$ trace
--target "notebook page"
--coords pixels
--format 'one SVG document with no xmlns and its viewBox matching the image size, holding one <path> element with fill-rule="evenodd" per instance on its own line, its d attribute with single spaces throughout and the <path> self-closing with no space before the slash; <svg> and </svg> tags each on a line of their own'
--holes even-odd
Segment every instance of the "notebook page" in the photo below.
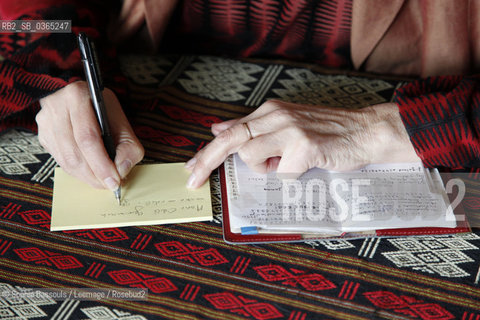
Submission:
<svg viewBox="0 0 480 320">
<path fill-rule="evenodd" d="M 259 174 L 250 170 L 236 154 L 224 163 L 227 174 L 227 192 L 232 232 L 240 232 L 242 228 L 255 226 L 260 230 L 276 230 L 281 231 L 334 233 L 345 232 L 358 232 L 381 229 L 425 227 L 456 227 L 456 222 L 452 210 L 447 210 L 448 202 L 441 181 L 436 180 L 437 186 L 432 186 L 433 180 L 427 175 L 421 163 L 411 163 L 370 165 L 360 170 L 344 173 L 334 172 L 316 168 L 309 171 L 296 180 L 279 180 L 275 173 L 267 174 Z"/>
</svg>

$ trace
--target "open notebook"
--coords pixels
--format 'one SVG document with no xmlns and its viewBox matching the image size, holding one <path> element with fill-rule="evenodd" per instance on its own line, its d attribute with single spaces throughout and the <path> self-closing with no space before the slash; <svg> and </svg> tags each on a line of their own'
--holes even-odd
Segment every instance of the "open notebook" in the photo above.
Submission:
<svg viewBox="0 0 480 320">
<path fill-rule="evenodd" d="M 362 237 L 366 236 L 445 233 L 465 232 L 469 230 L 468 223 L 455 214 L 444 188 L 441 178 L 437 170 L 427 170 L 419 163 L 371 165 L 360 170 L 344 173 L 313 169 L 304 174 L 298 179 L 278 179 L 275 173 L 261 174 L 251 171 L 236 154 L 227 159 L 220 171 L 222 183 L 222 199 L 224 218 L 224 237 L 227 242 L 236 243 L 283 241 L 296 241 L 315 238 Z"/>
</svg>

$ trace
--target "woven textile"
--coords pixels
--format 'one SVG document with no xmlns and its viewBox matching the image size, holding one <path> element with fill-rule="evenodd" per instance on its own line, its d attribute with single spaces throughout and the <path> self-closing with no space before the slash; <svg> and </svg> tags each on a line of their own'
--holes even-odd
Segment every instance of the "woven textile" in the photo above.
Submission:
<svg viewBox="0 0 480 320">
<path fill-rule="evenodd" d="M 8 299 L 0 296 L 0 319 L 287 319 L 291 320 L 316 319 L 479 319 L 480 235 L 476 232 L 453 235 L 325 241 L 299 243 L 232 246 L 223 241 L 221 227 L 222 220 L 218 176 L 214 173 L 211 179 L 214 220 L 210 222 L 155 226 L 50 232 L 49 227 L 55 161 L 41 148 L 35 135 L 21 128 L 11 128 L 0 135 L 0 292 L 20 292 L 26 288 L 148 288 L 148 301 L 118 301 L 114 300 L 82 301 L 74 299 L 55 300 L 47 297 L 32 299 Z M 122 69 L 130 81 L 131 97 L 128 112 L 136 133 L 146 148 L 146 162 L 174 162 L 187 160 L 212 139 L 210 128 L 212 123 L 246 115 L 266 100 L 273 98 L 302 103 L 358 107 L 389 101 L 400 81 L 334 74 L 313 67 L 249 60 L 232 60 L 209 56 L 122 56 Z M 479 210 L 475 198 L 470 198 L 470 208 Z"/>
</svg>

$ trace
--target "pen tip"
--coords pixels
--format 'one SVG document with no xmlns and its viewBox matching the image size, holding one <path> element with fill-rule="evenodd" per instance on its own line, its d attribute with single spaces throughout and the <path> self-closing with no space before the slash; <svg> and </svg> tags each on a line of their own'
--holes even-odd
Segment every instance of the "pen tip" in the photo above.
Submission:
<svg viewBox="0 0 480 320">
<path fill-rule="evenodd" d="M 115 198 L 117 199 L 118 205 L 121 205 L 121 191 L 120 186 L 118 189 L 114 191 Z"/>
</svg>

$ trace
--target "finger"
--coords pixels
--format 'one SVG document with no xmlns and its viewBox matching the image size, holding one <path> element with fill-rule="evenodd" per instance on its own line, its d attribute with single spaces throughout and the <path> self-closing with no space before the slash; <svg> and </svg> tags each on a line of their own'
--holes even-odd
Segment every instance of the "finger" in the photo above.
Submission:
<svg viewBox="0 0 480 320">
<path fill-rule="evenodd" d="M 203 184 L 214 169 L 224 162 L 228 155 L 237 152 L 242 143 L 246 142 L 254 135 L 253 131 L 251 137 L 248 133 L 242 123 L 255 119 L 269 113 L 274 110 L 281 108 L 281 102 L 274 100 L 266 102 L 253 112 L 247 116 L 238 120 L 231 126 L 232 122 L 226 124 L 227 129 L 223 130 L 221 123 L 217 125 L 218 131 L 220 131 L 214 140 L 187 162 L 186 167 L 193 171 L 186 185 L 190 188 L 197 188 Z M 260 132 L 269 132 L 266 128 Z"/>
<path fill-rule="evenodd" d="M 268 100 L 261 105 L 251 113 L 248 115 L 242 118 L 243 123 L 244 122 L 249 121 L 252 119 L 260 117 L 274 110 L 280 109 L 285 103 L 281 101 L 277 100 Z"/>
<path fill-rule="evenodd" d="M 118 43 L 131 36 L 140 28 L 143 23 L 145 19 L 145 9 L 143 1 L 131 0 L 123 1 L 122 8 L 117 21 L 115 24 L 113 24 L 109 31 L 109 36 L 110 40 L 114 43 Z"/>
<path fill-rule="evenodd" d="M 219 123 L 212 124 L 212 133 L 216 136 L 225 130 L 239 123 L 248 122 L 252 120 L 263 116 L 271 112 L 280 108 L 284 103 L 276 100 L 270 100 L 264 103 L 250 114 L 242 118 L 234 119 L 226 121 Z"/>
<path fill-rule="evenodd" d="M 144 155 L 144 149 L 134 132 L 123 111 L 118 100 L 113 92 L 107 89 L 104 91 L 105 103 L 109 107 L 107 111 L 112 134 L 116 145 L 116 150 L 115 165 L 121 178 L 124 179 L 135 165 L 143 159 Z"/>
<path fill-rule="evenodd" d="M 50 146 L 49 151 L 63 170 L 69 174 L 79 179 L 96 188 L 104 188 L 104 185 L 99 181 L 90 168 L 87 162 L 83 156 L 75 140 L 72 132 L 73 128 L 71 127 L 70 118 L 67 122 L 63 122 L 68 125 L 58 127 L 46 137 L 50 142 Z"/>
<path fill-rule="evenodd" d="M 287 110 L 281 109 L 277 109 L 263 115 L 245 122 L 243 122 L 247 124 L 251 134 L 252 138 L 256 138 L 262 135 L 278 132 L 282 132 L 281 134 L 285 136 L 283 137 L 289 139 L 289 136 L 284 133 L 284 129 L 290 128 L 296 124 L 294 122 L 297 118 L 293 118 L 291 112 Z"/>
<path fill-rule="evenodd" d="M 144 150 L 142 146 L 135 137 L 128 133 L 122 132 L 117 135 L 119 143 L 117 146 L 116 152 L 115 165 L 119 174 L 121 179 L 125 179 L 130 172 L 133 167 L 143 159 L 144 155 Z"/>
<path fill-rule="evenodd" d="M 245 143 L 239 148 L 238 153 L 239 157 L 245 162 L 250 169 L 260 173 L 265 173 L 269 172 L 278 165 L 278 160 L 273 162 L 268 160 L 274 158 L 281 157 L 283 152 L 283 143 L 279 133 L 269 133 L 271 134 L 262 135 Z"/>
<path fill-rule="evenodd" d="M 266 170 L 267 174 L 269 172 L 277 171 L 278 170 L 278 166 L 281 159 L 281 157 L 277 156 L 278 157 L 274 157 L 267 159 L 266 163 Z"/>
<path fill-rule="evenodd" d="M 73 135 L 80 151 L 91 170 L 97 179 L 108 189 L 115 190 L 120 185 L 120 177 L 113 163 L 110 159 L 106 151 L 102 138 L 99 126 L 91 104 L 90 99 L 78 100 L 78 102 L 70 111 Z M 85 87 L 83 94 L 88 96 L 88 92 Z"/>
<path fill-rule="evenodd" d="M 143 5 L 144 4 L 140 2 L 142 1 L 132 0 L 124 0 L 122 3 L 122 7 L 120 12 L 119 15 L 119 20 L 124 20 L 128 18 L 130 14 L 135 14 Z"/>
<path fill-rule="evenodd" d="M 231 154 L 237 152 L 240 146 L 250 139 L 243 125 L 238 124 L 224 131 L 215 138 L 203 149 L 194 157 L 195 163 L 190 177 L 187 183 L 187 187 L 192 188 L 197 188 L 203 184 L 208 178 L 212 171 L 218 167 Z"/>
<path fill-rule="evenodd" d="M 216 136 L 225 130 L 229 128 L 238 123 L 241 119 L 234 119 L 230 120 L 218 123 L 213 123 L 211 127 L 211 130 L 214 136 Z"/>
<path fill-rule="evenodd" d="M 71 121 L 68 111 L 65 111 L 67 106 L 52 105 L 52 98 L 46 98 L 41 101 L 42 108 L 36 116 L 36 121 L 38 125 L 38 137 L 41 144 L 52 156 L 56 161 L 66 172 L 75 177 L 96 188 L 103 188 L 103 186 L 93 174 L 78 147 L 73 135 Z"/>
<path fill-rule="evenodd" d="M 230 127 L 244 123 L 247 124 L 246 130 L 250 130 L 248 135 L 254 138 L 267 134 L 281 130 L 287 127 L 292 125 L 292 118 L 291 114 L 288 110 L 280 109 L 276 109 L 271 111 L 266 112 L 259 116 L 254 118 L 247 117 L 239 119 L 230 120 L 220 124 L 215 129 L 215 133 L 212 128 L 212 132 L 215 134 L 216 131 L 220 132 L 217 135 L 224 131 L 220 131 L 219 128 L 224 125 Z"/>
<path fill-rule="evenodd" d="M 187 187 L 194 188 L 198 187 L 203 184 L 214 169 L 224 162 L 228 155 L 237 152 L 241 145 L 252 138 L 281 128 L 285 121 L 286 117 L 281 117 L 279 122 L 277 118 L 275 110 L 281 109 L 279 102 L 267 102 L 251 114 L 243 118 L 236 120 L 227 121 L 226 127 L 228 128 L 220 132 L 214 140 L 207 145 L 202 151 L 198 153 L 190 160 L 186 164 L 186 169 L 192 169 L 192 173 L 187 183 Z M 257 170 L 266 170 L 260 165 Z M 243 124 L 248 122 L 248 130 Z M 223 129 L 220 123 L 217 128 Z M 272 126 L 270 122 L 276 123 Z"/>
</svg>

